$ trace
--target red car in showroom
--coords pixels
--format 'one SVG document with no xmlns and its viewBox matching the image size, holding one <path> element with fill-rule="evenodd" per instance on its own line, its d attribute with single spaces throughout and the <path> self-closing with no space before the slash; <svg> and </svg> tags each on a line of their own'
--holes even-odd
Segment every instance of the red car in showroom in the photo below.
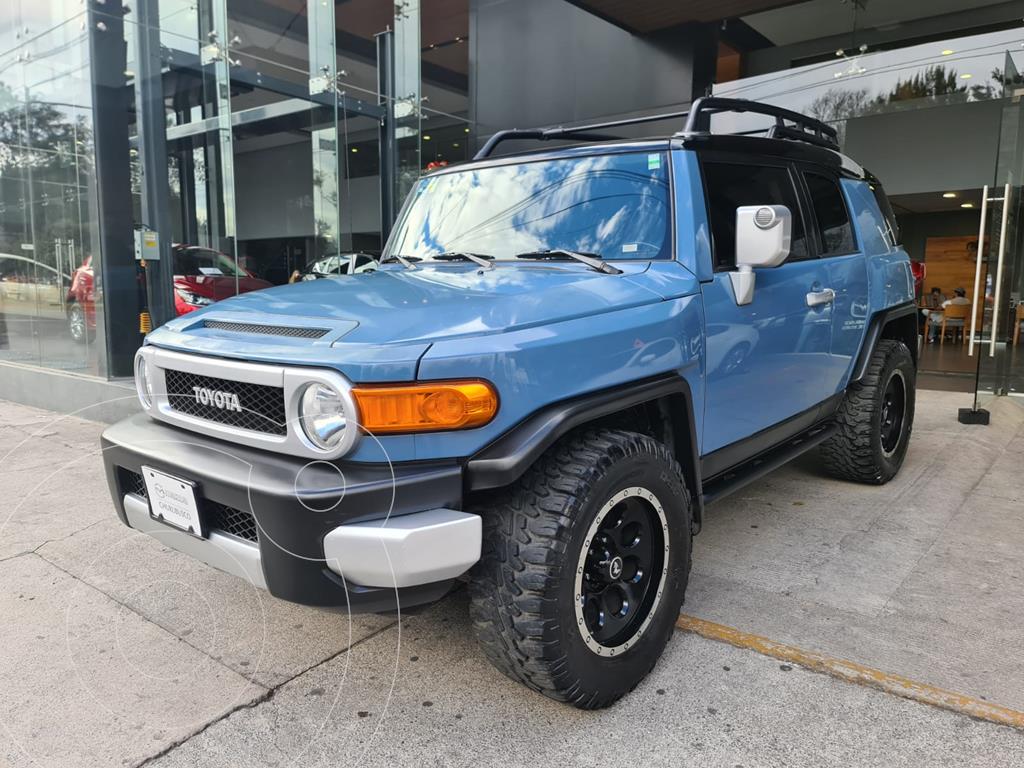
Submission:
<svg viewBox="0 0 1024 768">
<path fill-rule="evenodd" d="M 270 287 L 272 284 L 255 276 L 237 264 L 230 256 L 212 249 L 181 244 L 172 244 L 171 251 L 174 268 L 173 284 L 176 315 L 182 315 L 230 296 Z M 95 329 L 96 323 L 94 296 L 94 272 L 91 255 L 87 257 L 73 275 L 66 302 L 69 333 L 75 342 L 84 342 Z"/>
</svg>

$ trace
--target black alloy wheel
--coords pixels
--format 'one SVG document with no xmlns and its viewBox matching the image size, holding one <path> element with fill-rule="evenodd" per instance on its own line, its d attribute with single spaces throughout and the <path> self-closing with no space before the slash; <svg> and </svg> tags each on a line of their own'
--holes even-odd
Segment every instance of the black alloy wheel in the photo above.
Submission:
<svg viewBox="0 0 1024 768">
<path fill-rule="evenodd" d="M 602 655 L 625 651 L 646 629 L 653 610 L 660 600 L 667 569 L 667 521 L 658 499 L 645 488 L 634 487 L 622 490 L 610 499 L 595 519 L 577 569 L 577 622 L 585 642 L 593 652 Z"/>
<path fill-rule="evenodd" d="M 906 384 L 902 373 L 897 369 L 893 373 L 884 392 L 880 418 L 880 435 L 883 454 L 889 457 L 893 454 L 900 441 L 902 435 L 904 416 L 906 405 Z"/>
</svg>

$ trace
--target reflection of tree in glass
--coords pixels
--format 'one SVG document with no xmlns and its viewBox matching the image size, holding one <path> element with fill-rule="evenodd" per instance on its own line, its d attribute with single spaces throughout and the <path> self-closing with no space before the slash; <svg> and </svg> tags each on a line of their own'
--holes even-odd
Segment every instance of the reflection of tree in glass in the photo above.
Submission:
<svg viewBox="0 0 1024 768">
<path fill-rule="evenodd" d="M 25 213 L 0 219 L 0 252 L 21 253 L 23 244 L 35 244 L 33 256 L 41 264 L 56 266 L 54 241 L 58 239 L 75 241 L 80 249 L 86 238 L 82 231 L 87 215 L 82 202 L 86 196 L 86 178 L 92 166 L 92 135 L 88 118 L 74 105 L 22 100 L 10 86 L 0 83 L 0 174 L 6 182 L 0 197 L 0 215 L 16 209 Z M 29 216 L 27 206 L 31 206 L 34 216 Z"/>
<path fill-rule="evenodd" d="M 983 85 L 975 85 L 970 88 L 971 100 L 988 100 L 1002 97 L 1005 87 L 1022 86 L 1024 79 L 1019 72 L 1013 72 L 1008 76 L 999 68 L 995 68 L 991 74 L 991 81 Z"/>
<path fill-rule="evenodd" d="M 881 95 L 875 99 L 880 104 L 885 104 L 914 99 L 966 94 L 968 90 L 967 86 L 959 84 L 956 70 L 948 70 L 942 65 L 934 65 L 916 73 L 908 80 L 899 79 L 888 94 Z"/>
<path fill-rule="evenodd" d="M 863 114 L 868 111 L 872 102 L 867 89 L 850 90 L 834 88 L 830 88 L 827 92 L 815 98 L 808 108 L 809 114 L 825 122 L 834 124 L 837 131 L 840 145 L 844 144 L 845 134 L 845 120 Z"/>
<path fill-rule="evenodd" d="M 0 142 L 22 151 L 21 157 L 17 151 L 13 156 L 15 165 L 25 165 L 30 163 L 34 167 L 58 164 L 74 164 L 74 151 L 69 153 L 61 148 L 76 147 L 81 153 L 82 142 L 88 142 L 91 135 L 86 117 L 78 114 L 73 120 L 56 106 L 45 102 L 33 101 L 25 102 L 17 99 L 12 89 L 5 84 L 0 83 Z"/>
<path fill-rule="evenodd" d="M 845 121 L 859 116 L 887 111 L 886 106 L 918 99 L 942 99 L 946 101 L 975 101 L 995 99 L 1001 97 L 1005 78 L 1001 69 L 992 70 L 990 82 L 969 87 L 962 83 L 957 71 L 940 64 L 925 68 L 907 79 L 899 78 L 888 92 L 871 97 L 868 89 L 831 88 L 813 100 L 807 108 L 807 112 L 818 119 L 833 124 L 839 134 L 839 141 L 842 146 L 845 132 Z M 1014 75 L 1014 81 L 1021 82 L 1020 75 Z"/>
</svg>

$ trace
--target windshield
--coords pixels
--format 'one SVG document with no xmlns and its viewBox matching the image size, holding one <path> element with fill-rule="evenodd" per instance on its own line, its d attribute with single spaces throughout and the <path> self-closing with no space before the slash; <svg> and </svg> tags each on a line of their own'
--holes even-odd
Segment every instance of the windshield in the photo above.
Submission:
<svg viewBox="0 0 1024 768">
<path fill-rule="evenodd" d="M 247 277 L 246 272 L 241 268 L 228 255 L 209 249 L 194 247 L 175 250 L 173 258 L 175 275 L 186 276 L 202 276 L 219 277 L 223 276 L 238 277 Z"/>
<path fill-rule="evenodd" d="M 390 243 L 389 254 L 426 259 L 447 252 L 460 251 L 506 259 L 525 253 L 561 249 L 599 255 L 607 259 L 649 259 L 670 257 L 670 195 L 667 152 L 625 153 L 529 162 L 439 174 L 420 180 Z"/>
</svg>

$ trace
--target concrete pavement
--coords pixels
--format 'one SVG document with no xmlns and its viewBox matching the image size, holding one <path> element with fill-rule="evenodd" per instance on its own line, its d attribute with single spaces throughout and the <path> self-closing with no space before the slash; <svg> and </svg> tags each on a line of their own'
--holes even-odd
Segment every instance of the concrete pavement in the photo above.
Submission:
<svg viewBox="0 0 1024 768">
<path fill-rule="evenodd" d="M 462 593 L 412 618 L 346 617 L 283 603 L 163 547 L 117 523 L 96 454 L 100 425 L 2 402 L 0 417 L 0 506 L 0 765 L 514 765 L 583 764 L 716 765 L 1019 765 L 1024 763 L 1024 734 L 850 684 L 690 634 L 677 633 L 653 675 L 625 700 L 606 712 L 581 713 L 524 690 L 491 669 L 474 647 Z M 1024 411 L 1008 400 L 998 401 L 990 428 L 959 426 L 954 415 L 964 395 L 921 392 L 917 425 L 905 471 L 888 487 L 869 488 L 823 479 L 811 459 L 792 464 L 712 508 L 696 546 L 687 613 L 1024 710 L 1024 658 L 1019 622 L 1022 606 Z"/>
</svg>

